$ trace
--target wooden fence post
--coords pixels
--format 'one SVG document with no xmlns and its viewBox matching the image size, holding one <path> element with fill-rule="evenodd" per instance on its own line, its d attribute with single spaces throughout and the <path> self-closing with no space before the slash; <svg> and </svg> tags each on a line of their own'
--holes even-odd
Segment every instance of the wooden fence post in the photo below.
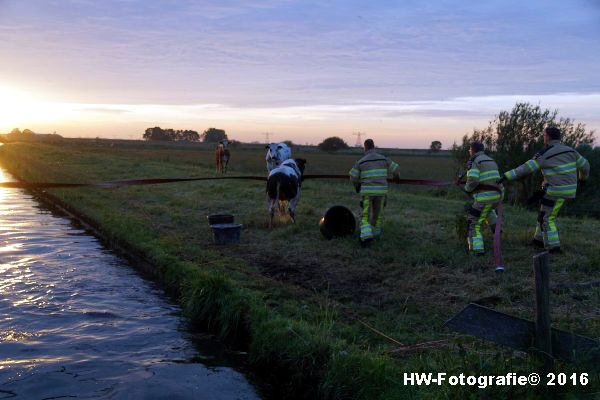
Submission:
<svg viewBox="0 0 600 400">
<path fill-rule="evenodd" d="M 549 297 L 550 290 L 549 277 L 549 256 L 547 251 L 534 256 L 534 268 L 535 290 L 536 303 L 535 314 L 535 346 L 538 350 L 542 360 L 546 369 L 552 369 L 554 360 L 552 353 L 552 342 Z"/>
</svg>

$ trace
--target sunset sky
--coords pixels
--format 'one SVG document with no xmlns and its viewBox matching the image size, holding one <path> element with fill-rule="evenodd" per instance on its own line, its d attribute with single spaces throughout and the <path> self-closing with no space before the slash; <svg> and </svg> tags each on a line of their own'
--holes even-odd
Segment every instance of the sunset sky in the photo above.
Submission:
<svg viewBox="0 0 600 400">
<path fill-rule="evenodd" d="M 381 146 L 427 147 L 432 140 L 441 140 L 445 148 L 475 127 L 485 127 L 498 111 L 510 109 L 518 101 L 527 101 L 555 110 L 600 132 L 600 2 L 594 0 L 378 1 L 283 1 L 229 0 L 214 1 L 62 0 L 0 0 L 0 133 L 16 127 L 82 137 L 140 138 L 145 128 L 155 126 L 202 131 L 211 126 L 225 129 L 231 138 L 245 141 L 264 140 L 263 132 L 272 132 L 272 140 L 289 139 L 297 143 L 317 143 L 327 136 L 338 135 L 353 143 L 352 132 L 365 132 Z"/>
</svg>

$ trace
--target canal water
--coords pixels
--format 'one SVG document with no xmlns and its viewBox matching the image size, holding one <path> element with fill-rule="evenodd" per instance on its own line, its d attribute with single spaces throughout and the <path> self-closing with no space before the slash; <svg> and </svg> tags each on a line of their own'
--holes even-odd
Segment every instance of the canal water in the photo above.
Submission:
<svg viewBox="0 0 600 400">
<path fill-rule="evenodd" d="M 0 188 L 0 398 L 35 399 L 244 399 L 260 399 L 257 391 L 240 372 L 209 356 L 218 343 L 204 340 L 200 349 L 178 307 L 152 282 L 144 279 L 123 260 L 102 246 L 97 239 L 65 218 L 48 211 L 25 191 Z M 7 174 L 0 170 L 0 181 L 12 180 Z"/>
</svg>

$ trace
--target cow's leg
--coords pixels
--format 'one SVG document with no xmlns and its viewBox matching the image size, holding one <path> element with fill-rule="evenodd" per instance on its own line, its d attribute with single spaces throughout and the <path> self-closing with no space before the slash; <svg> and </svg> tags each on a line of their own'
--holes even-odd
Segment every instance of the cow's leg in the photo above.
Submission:
<svg viewBox="0 0 600 400">
<path fill-rule="evenodd" d="M 274 215 L 275 209 L 275 204 L 277 200 L 274 198 L 268 197 L 267 202 L 267 210 L 269 213 L 269 222 L 268 226 L 270 230 L 272 228 Z"/>
<path fill-rule="evenodd" d="M 295 211 L 298 203 L 300 199 L 301 191 L 300 187 L 298 187 L 296 196 L 292 199 L 289 202 L 289 214 L 293 222 L 295 223 Z"/>
<path fill-rule="evenodd" d="M 275 212 L 275 208 L 274 206 L 277 201 L 276 199 L 273 203 L 273 205 L 270 210 L 270 217 L 269 224 L 269 228 L 272 229 L 273 225 L 274 216 Z"/>
<path fill-rule="evenodd" d="M 224 173 L 228 172 L 227 171 L 228 161 L 229 163 L 230 157 L 230 151 L 227 149 L 225 149 L 223 154 L 224 168 Z"/>
<path fill-rule="evenodd" d="M 275 210 L 275 203 L 278 201 L 275 199 L 269 199 L 269 208 L 268 206 L 269 214 L 269 229 L 272 229 Z"/>
<path fill-rule="evenodd" d="M 276 174 L 276 175 L 269 177 L 267 183 L 267 192 L 268 200 L 267 207 L 270 215 L 269 224 L 269 229 L 272 228 L 275 210 L 275 205 L 280 204 L 279 200 L 280 196 L 281 184 L 281 177 Z"/>
</svg>

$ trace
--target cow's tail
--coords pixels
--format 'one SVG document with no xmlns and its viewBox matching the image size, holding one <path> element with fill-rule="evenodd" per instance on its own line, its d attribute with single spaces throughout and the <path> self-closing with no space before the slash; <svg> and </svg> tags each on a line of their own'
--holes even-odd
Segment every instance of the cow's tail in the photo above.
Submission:
<svg viewBox="0 0 600 400">
<path fill-rule="evenodd" d="M 284 201 L 281 200 L 280 191 L 281 184 L 281 180 L 278 180 L 276 188 L 276 199 L 279 211 L 279 214 L 282 215 L 285 213 L 285 205 Z"/>
</svg>

